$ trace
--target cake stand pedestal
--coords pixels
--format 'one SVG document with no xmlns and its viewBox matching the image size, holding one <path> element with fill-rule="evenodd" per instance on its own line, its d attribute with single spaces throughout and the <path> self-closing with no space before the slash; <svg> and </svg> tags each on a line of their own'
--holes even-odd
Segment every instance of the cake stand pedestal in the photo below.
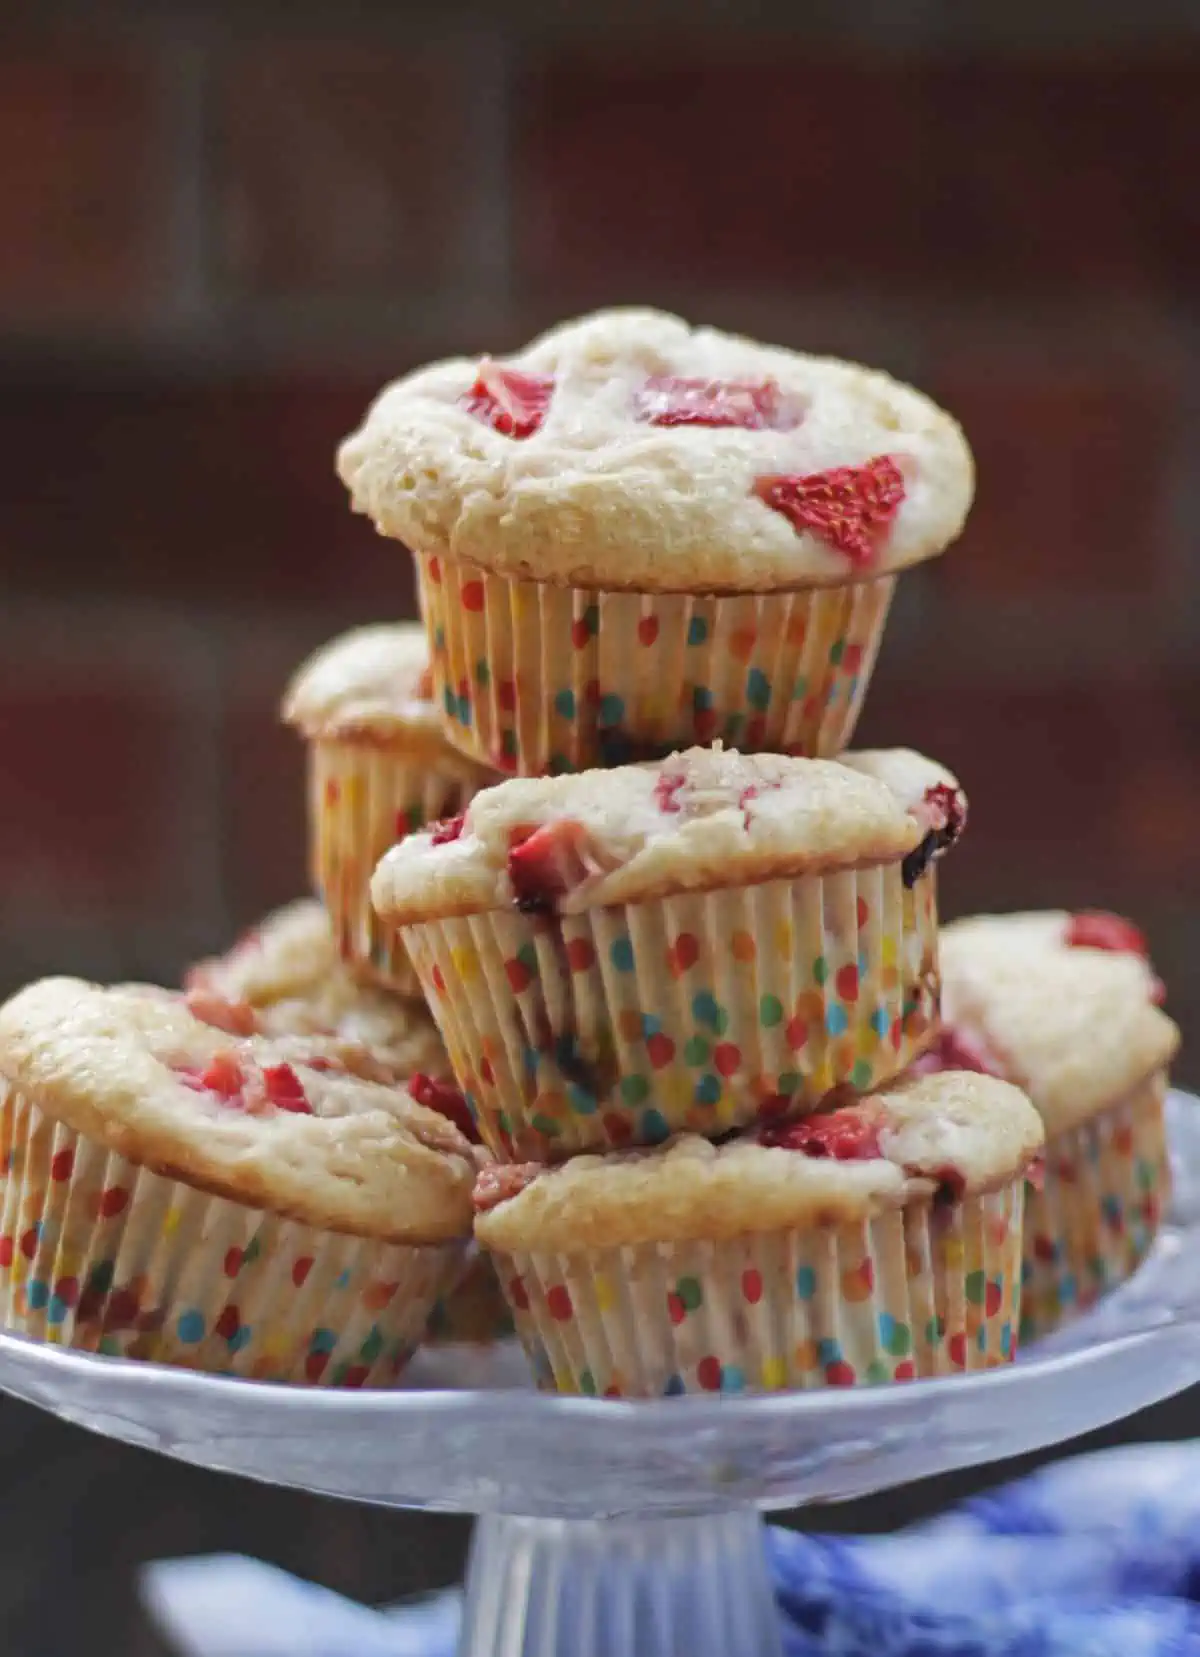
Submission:
<svg viewBox="0 0 1200 1657">
<path fill-rule="evenodd" d="M 95 1431 L 206 1467 L 367 1503 L 479 1514 L 467 1582 L 460 1657 L 782 1657 L 762 1540 L 761 1511 L 868 1494 L 921 1477 L 1044 1448 L 1119 1419 L 1200 1381 L 1200 1276 L 1188 1263 L 1200 1249 L 1200 1100 L 1174 1093 L 1168 1107 L 1177 1196 L 1152 1256 L 1133 1279 L 1085 1317 L 1027 1352 L 1010 1368 L 899 1386 L 749 1397 L 614 1401 L 537 1395 L 509 1351 L 481 1358 L 420 1353 L 400 1391 L 363 1393 L 287 1388 L 78 1353 L 0 1334 L 0 1388 Z"/>
</svg>

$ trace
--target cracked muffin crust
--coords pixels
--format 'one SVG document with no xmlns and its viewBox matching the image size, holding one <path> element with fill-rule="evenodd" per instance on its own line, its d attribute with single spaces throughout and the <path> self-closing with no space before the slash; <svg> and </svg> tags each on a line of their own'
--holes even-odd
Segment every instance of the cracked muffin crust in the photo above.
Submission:
<svg viewBox="0 0 1200 1657">
<path fill-rule="evenodd" d="M 26 987 L 0 1009 L 0 1079 L 41 1112 L 138 1164 L 216 1194 L 332 1231 L 405 1243 L 430 1243 L 466 1236 L 470 1229 L 470 1193 L 478 1155 L 444 1116 L 418 1105 L 403 1088 L 368 1082 L 343 1071 L 337 1057 L 304 1038 L 233 1037 L 192 1016 L 181 996 L 129 986 L 109 989 L 71 979 L 49 979 Z"/>
<path fill-rule="evenodd" d="M 1038 1115 L 1018 1088 L 992 1078 L 957 1071 L 900 1083 L 861 1102 L 851 1096 L 790 1124 L 759 1128 L 718 1143 L 686 1134 L 657 1149 L 576 1158 L 550 1169 L 539 1165 L 488 1166 L 475 1185 L 476 1237 L 488 1248 L 574 1251 L 647 1243 L 730 1238 L 782 1227 L 834 1226 L 935 1197 L 956 1201 L 994 1189 L 1024 1173 L 1041 1153 L 1044 1135 Z"/>
<path fill-rule="evenodd" d="M 402 999 L 370 983 L 360 982 L 339 956 L 328 914 L 316 900 L 299 900 L 269 914 L 222 956 L 198 963 L 185 974 L 184 988 L 189 1008 L 203 1021 L 236 1035 L 319 1036 L 348 1069 L 375 1081 L 405 1081 L 418 1072 L 438 1077 L 449 1073 L 449 1061 L 433 1020 L 422 1002 Z"/>
<path fill-rule="evenodd" d="M 662 592 L 765 592 L 893 572 L 942 551 L 959 533 L 973 494 L 972 457 L 957 423 L 919 392 L 857 365 L 761 345 L 658 312 L 632 309 L 600 312 L 555 328 L 506 361 L 456 359 L 426 367 L 388 387 L 338 454 L 338 469 L 356 508 L 420 554 L 441 554 L 503 575 L 584 587 Z"/>
<path fill-rule="evenodd" d="M 978 1066 L 1003 1075 L 1025 1089 L 1042 1115 L 1050 1136 L 1071 1128 L 1114 1103 L 1171 1062 L 1179 1046 L 1179 1029 L 1154 1002 L 1162 993 L 1137 930 L 1117 917 L 1051 912 L 974 917 L 944 926 L 940 938 L 944 1025 L 956 1047 L 949 1062 L 962 1062 L 964 1049 L 974 1052 Z"/>
<path fill-rule="evenodd" d="M 905 750 L 845 756 L 836 762 L 696 748 L 655 764 L 551 779 L 512 780 L 478 795 L 461 815 L 399 845 L 384 857 L 371 886 L 376 910 L 392 926 L 511 907 L 569 914 L 599 907 L 913 858 L 911 886 L 932 858 L 952 842 L 966 822 L 966 801 L 955 777 L 936 763 Z"/>
</svg>

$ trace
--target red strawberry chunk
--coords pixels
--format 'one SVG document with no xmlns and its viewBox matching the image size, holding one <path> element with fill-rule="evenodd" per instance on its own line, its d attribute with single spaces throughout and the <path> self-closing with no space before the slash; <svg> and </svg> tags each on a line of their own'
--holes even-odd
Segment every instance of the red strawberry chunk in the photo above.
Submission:
<svg viewBox="0 0 1200 1657">
<path fill-rule="evenodd" d="M 765 791 L 773 791 L 780 787 L 779 782 L 766 782 L 760 785 L 750 785 L 743 790 L 739 796 L 738 807 L 742 810 L 744 829 L 749 832 L 752 821 L 751 813 L 749 808 L 751 803 Z"/>
<path fill-rule="evenodd" d="M 926 790 L 920 804 L 913 813 L 927 830 L 933 830 L 945 836 L 943 844 L 948 844 L 958 837 L 965 827 L 967 816 L 966 798 L 961 790 L 949 784 L 936 784 Z"/>
<path fill-rule="evenodd" d="M 431 832 L 431 841 L 434 846 L 453 842 L 459 839 L 464 831 L 465 821 L 465 813 L 460 813 L 453 817 L 439 821 L 433 825 Z"/>
<path fill-rule="evenodd" d="M 797 399 L 787 397 L 774 380 L 755 382 L 682 377 L 663 374 L 651 376 L 635 395 L 635 409 L 638 419 L 657 427 L 692 425 L 711 427 L 734 427 L 752 430 L 792 430 L 802 422 L 805 408 Z"/>
<path fill-rule="evenodd" d="M 231 1101 L 240 1098 L 246 1078 L 237 1057 L 232 1052 L 222 1052 L 215 1055 L 200 1075 L 199 1080 L 205 1089 Z"/>
<path fill-rule="evenodd" d="M 764 504 L 785 516 L 798 532 L 809 531 L 840 552 L 853 567 L 867 567 L 874 561 L 905 498 L 905 482 L 893 457 L 883 454 L 858 467 L 843 467 L 808 475 L 764 475 L 755 480 L 753 491 Z"/>
<path fill-rule="evenodd" d="M 484 1212 L 517 1195 L 545 1170 L 543 1165 L 534 1163 L 521 1164 L 496 1164 L 488 1166 L 478 1175 L 473 1192 L 473 1204 L 476 1211 Z"/>
<path fill-rule="evenodd" d="M 484 358 L 480 363 L 475 383 L 459 401 L 461 407 L 499 433 L 517 439 L 529 438 L 542 425 L 552 397 L 555 382 L 553 377 L 526 373 Z"/>
<path fill-rule="evenodd" d="M 262 1074 L 267 1100 L 278 1109 L 296 1114 L 313 1114 L 312 1107 L 305 1093 L 302 1083 L 291 1065 L 285 1062 L 263 1067 Z"/>
<path fill-rule="evenodd" d="M 1130 922 L 1114 914 L 1100 911 L 1087 911 L 1070 916 L 1067 923 L 1065 942 L 1068 947 L 1083 947 L 1107 951 L 1132 953 L 1147 959 L 1149 954 L 1147 941 L 1139 929 Z"/>
<path fill-rule="evenodd" d="M 678 796 L 685 784 L 686 778 L 682 772 L 664 772 L 657 778 L 654 790 L 655 801 L 660 811 L 666 814 L 678 814 L 682 809 Z"/>
<path fill-rule="evenodd" d="M 187 990 L 185 998 L 188 1009 L 198 1020 L 228 1034 L 236 1036 L 251 1036 L 258 1030 L 258 1015 L 249 1003 L 230 999 L 215 990 L 197 984 Z"/>
<path fill-rule="evenodd" d="M 463 1093 L 450 1081 L 433 1078 L 423 1073 L 417 1073 L 409 1079 L 408 1090 L 412 1098 L 419 1104 L 440 1114 L 451 1122 L 473 1143 L 480 1143 L 479 1133 Z"/>
<path fill-rule="evenodd" d="M 769 1124 L 759 1130 L 759 1144 L 796 1151 L 809 1157 L 845 1161 L 878 1159 L 882 1154 L 879 1139 L 880 1124 L 877 1116 L 858 1107 L 845 1107 L 828 1112 L 821 1112 L 788 1124 Z"/>
<path fill-rule="evenodd" d="M 554 913 L 559 898 L 583 883 L 594 870 L 584 858 L 586 831 L 580 822 L 563 818 L 535 828 L 513 830 L 507 864 L 517 908 L 529 912 Z"/>
</svg>

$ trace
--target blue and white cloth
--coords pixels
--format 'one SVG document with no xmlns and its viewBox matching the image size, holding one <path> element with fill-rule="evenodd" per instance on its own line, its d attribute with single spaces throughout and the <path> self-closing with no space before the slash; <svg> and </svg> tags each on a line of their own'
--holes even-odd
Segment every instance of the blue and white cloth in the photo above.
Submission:
<svg viewBox="0 0 1200 1657">
<path fill-rule="evenodd" d="M 1132 1447 L 1065 1461 L 890 1537 L 844 1538 L 767 1530 L 768 1548 L 788 1657 L 1200 1657 L 1200 1449 L 1200 1443 Z M 161 1562 L 146 1569 L 143 1598 L 162 1630 L 185 1657 L 453 1657 L 461 1604 L 455 1591 L 384 1610 L 366 1609 L 268 1566 L 236 1556 Z"/>
</svg>

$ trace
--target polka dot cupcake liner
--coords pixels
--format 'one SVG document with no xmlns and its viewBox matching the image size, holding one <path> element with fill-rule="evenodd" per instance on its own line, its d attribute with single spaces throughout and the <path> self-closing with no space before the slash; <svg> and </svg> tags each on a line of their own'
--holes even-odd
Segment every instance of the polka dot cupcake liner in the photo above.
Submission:
<svg viewBox="0 0 1200 1657">
<path fill-rule="evenodd" d="M 1150 1251 L 1169 1200 L 1171 1182 L 1164 1117 L 1166 1078 L 1161 1072 L 1121 1102 L 1070 1130 L 1047 1138 L 1042 1190 L 1031 1187 L 1027 1194 L 1021 1336 L 1026 1341 L 1043 1336 L 1074 1318 L 1131 1276 Z"/>
<path fill-rule="evenodd" d="M 444 765 L 397 754 L 378 742 L 318 741 L 309 749 L 310 841 L 312 878 L 330 916 L 341 954 L 379 983 L 401 995 L 416 999 L 421 993 L 406 951 L 395 934 L 381 927 L 370 904 L 369 883 L 379 860 L 395 843 L 429 823 L 457 813 L 480 788 L 479 774 L 465 765 L 457 768 L 452 756 Z"/>
<path fill-rule="evenodd" d="M 540 775 L 625 763 L 720 739 L 739 750 L 834 756 L 849 744 L 876 658 L 896 579 L 761 595 L 646 594 L 578 588 L 508 579 L 473 566 L 427 554 L 418 558 L 422 610 L 429 638 L 435 693 L 450 741 L 474 758 L 509 774 Z"/>
<path fill-rule="evenodd" d="M 250 1378 L 347 1387 L 380 1387 L 393 1385 L 423 1334 L 432 1305 L 462 1268 L 463 1244 L 404 1246 L 326 1232 L 200 1190 L 150 1171 L 48 1117 L 10 1089 L 0 1103 L 0 1326 L 51 1344 Z"/>
<path fill-rule="evenodd" d="M 425 1338 L 427 1343 L 440 1346 L 461 1344 L 483 1346 L 511 1338 L 515 1332 L 513 1318 L 489 1256 L 473 1248 L 464 1272 L 457 1286 L 437 1300 L 429 1319 Z"/>
<path fill-rule="evenodd" d="M 1015 1354 L 1019 1305 L 1023 1180 L 945 1207 L 926 1202 L 860 1222 L 819 1229 L 775 1231 L 728 1240 L 631 1245 L 584 1254 L 525 1252 L 495 1256 L 498 1273 L 513 1308 L 519 1336 L 542 1390 L 606 1397 L 652 1397 L 694 1393 L 739 1394 L 893 1382 L 995 1367 L 1009 1363 Z"/>
<path fill-rule="evenodd" d="M 883 1085 L 907 1066 L 932 1039 L 938 999 L 935 876 L 932 868 L 907 890 L 899 863 L 551 917 L 528 916 L 514 909 L 409 926 L 402 931 L 461 1088 L 487 1147 L 501 1159 L 552 1161 L 580 1151 L 657 1143 L 682 1130 L 714 1137 L 756 1121 L 812 1108 L 839 1082 L 865 1091 Z"/>
</svg>

